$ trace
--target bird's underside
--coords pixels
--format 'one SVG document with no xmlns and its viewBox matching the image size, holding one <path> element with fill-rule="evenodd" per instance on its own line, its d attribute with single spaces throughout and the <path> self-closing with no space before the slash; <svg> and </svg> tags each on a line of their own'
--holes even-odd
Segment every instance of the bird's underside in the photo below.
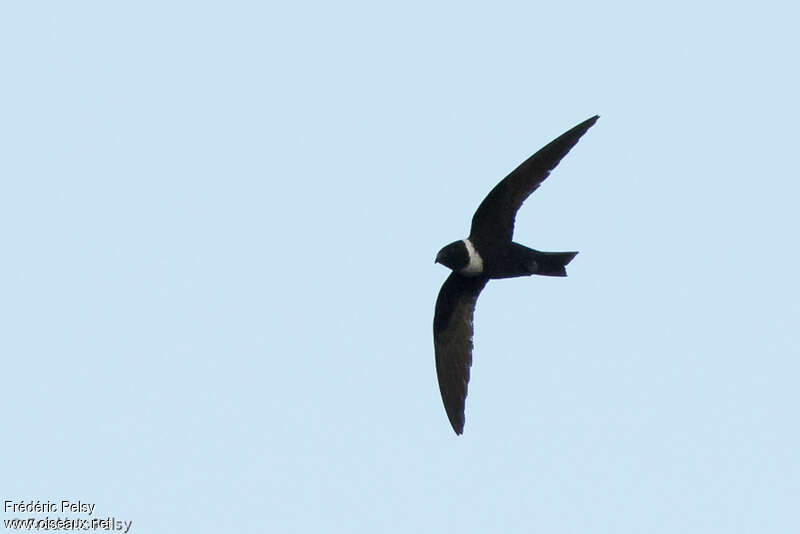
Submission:
<svg viewBox="0 0 800 534">
<path fill-rule="evenodd" d="M 456 434 L 463 433 L 465 404 L 472 360 L 473 316 L 478 296 L 490 279 L 537 275 L 566 276 L 565 267 L 578 252 L 542 252 L 512 242 L 516 212 L 528 196 L 534 191 L 585 133 L 597 120 L 597 115 L 573 128 L 550 143 L 530 157 L 493 188 L 477 209 L 473 217 L 470 235 L 463 243 L 455 242 L 441 250 L 436 261 L 454 269 L 443 284 L 437 298 L 433 328 L 437 375 L 442 399 L 447 415 Z"/>
<path fill-rule="evenodd" d="M 485 261 L 483 273 L 490 279 L 501 279 L 535 275 L 552 276 L 566 276 L 565 266 L 578 254 L 574 251 L 566 252 L 542 252 L 511 241 L 499 249 L 493 250 L 491 256 L 497 258 L 492 261 Z"/>
</svg>

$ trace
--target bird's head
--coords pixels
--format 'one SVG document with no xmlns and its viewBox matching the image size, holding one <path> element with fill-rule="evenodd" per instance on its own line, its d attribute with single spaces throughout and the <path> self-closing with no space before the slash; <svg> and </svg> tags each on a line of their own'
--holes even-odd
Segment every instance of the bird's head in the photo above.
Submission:
<svg viewBox="0 0 800 534">
<path fill-rule="evenodd" d="M 468 248 L 463 240 L 459 240 L 449 244 L 441 249 L 436 256 L 435 263 L 439 263 L 455 271 L 459 271 L 467 267 L 470 261 Z"/>
</svg>

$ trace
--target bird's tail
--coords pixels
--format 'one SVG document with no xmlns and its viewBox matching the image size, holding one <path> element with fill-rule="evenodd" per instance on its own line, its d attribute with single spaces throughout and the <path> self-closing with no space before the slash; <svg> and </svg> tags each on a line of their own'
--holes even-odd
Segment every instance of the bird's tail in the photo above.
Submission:
<svg viewBox="0 0 800 534">
<path fill-rule="evenodd" d="M 547 276 L 559 276 L 563 277 L 567 275 L 565 267 L 578 253 L 577 251 L 573 252 L 544 252 L 536 251 L 535 259 L 537 266 L 535 274 Z"/>
</svg>

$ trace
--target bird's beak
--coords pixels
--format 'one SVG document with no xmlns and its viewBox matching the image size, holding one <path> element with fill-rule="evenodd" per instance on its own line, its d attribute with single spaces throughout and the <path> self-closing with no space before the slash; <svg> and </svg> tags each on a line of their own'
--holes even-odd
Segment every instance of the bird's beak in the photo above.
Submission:
<svg viewBox="0 0 800 534">
<path fill-rule="evenodd" d="M 434 262 L 434 264 L 439 263 L 440 263 L 440 256 L 437 254 L 436 258 Z"/>
</svg>

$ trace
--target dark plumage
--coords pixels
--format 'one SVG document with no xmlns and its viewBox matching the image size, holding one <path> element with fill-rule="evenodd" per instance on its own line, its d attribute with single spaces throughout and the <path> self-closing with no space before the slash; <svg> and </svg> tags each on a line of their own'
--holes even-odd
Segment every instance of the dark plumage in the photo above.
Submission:
<svg viewBox="0 0 800 534">
<path fill-rule="evenodd" d="M 599 118 L 594 116 L 568 131 L 531 156 L 492 189 L 474 213 L 469 238 L 446 245 L 437 255 L 435 263 L 441 263 L 453 271 L 444 283 L 437 298 L 433 328 L 437 373 L 441 395 L 447 415 L 455 432 L 461 435 L 464 425 L 464 411 L 472 359 L 473 315 L 478 296 L 489 280 L 532 275 L 566 276 L 566 266 L 578 252 L 540 252 L 512 241 L 516 213 L 524 201 L 546 179 L 550 172 Z"/>
</svg>

